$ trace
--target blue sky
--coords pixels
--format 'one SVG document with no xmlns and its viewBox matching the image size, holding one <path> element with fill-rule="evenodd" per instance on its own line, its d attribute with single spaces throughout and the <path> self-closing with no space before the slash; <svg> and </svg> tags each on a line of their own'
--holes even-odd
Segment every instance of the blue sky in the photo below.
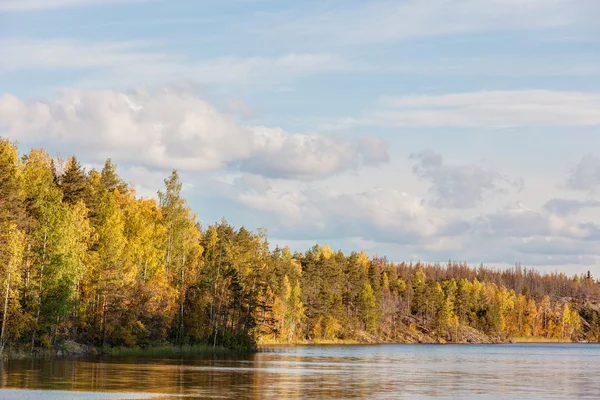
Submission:
<svg viewBox="0 0 600 400">
<path fill-rule="evenodd" d="M 299 251 L 319 241 L 347 251 L 360 248 L 395 260 L 444 262 L 450 259 L 503 267 L 519 262 L 547 271 L 600 273 L 600 25 L 600 3 L 595 0 L 435 0 L 357 1 L 205 0 L 0 0 L 0 135 L 19 141 L 22 150 L 43 146 L 55 154 L 77 154 L 89 168 L 100 166 L 108 156 L 118 164 L 121 175 L 134 182 L 140 196 L 154 196 L 172 167 L 181 171 L 187 198 L 205 225 L 226 216 L 234 226 L 267 227 L 272 244 L 288 244 Z"/>
</svg>

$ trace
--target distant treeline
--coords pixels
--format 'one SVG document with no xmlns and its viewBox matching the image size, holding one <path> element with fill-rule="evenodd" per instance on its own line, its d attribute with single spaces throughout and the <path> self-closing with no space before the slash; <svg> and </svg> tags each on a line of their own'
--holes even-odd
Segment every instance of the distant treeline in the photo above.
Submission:
<svg viewBox="0 0 600 400">
<path fill-rule="evenodd" d="M 570 277 L 560 273 L 544 274 L 517 266 L 503 271 L 450 262 L 446 265 L 392 263 L 383 258 L 369 258 L 363 251 L 346 255 L 325 245 L 313 247 L 304 253 L 292 253 L 287 247 L 270 250 L 265 233 L 232 228 L 225 220 L 203 228 L 181 194 L 182 186 L 176 170 L 166 179 L 157 199 L 137 198 L 134 188 L 117 175 L 116 166 L 107 160 L 102 171 L 85 171 L 75 157 L 55 160 L 43 150 L 33 150 L 21 157 L 14 142 L 0 138 L 0 346 L 27 349 L 53 347 L 68 339 L 93 346 L 150 346 L 206 343 L 244 349 L 253 348 L 258 341 L 290 342 L 331 340 L 382 341 L 403 341 L 409 332 L 423 332 L 436 340 L 463 341 L 466 326 L 503 341 L 515 335 L 596 341 L 600 340 L 599 285 L 589 275 Z"/>
</svg>

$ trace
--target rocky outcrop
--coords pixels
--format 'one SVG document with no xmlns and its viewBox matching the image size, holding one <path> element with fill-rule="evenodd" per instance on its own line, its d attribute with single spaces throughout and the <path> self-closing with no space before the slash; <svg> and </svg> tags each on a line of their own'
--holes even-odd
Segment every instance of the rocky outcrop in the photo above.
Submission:
<svg viewBox="0 0 600 400">
<path fill-rule="evenodd" d="M 71 356 L 75 355 L 80 356 L 97 354 L 96 348 L 84 345 L 71 340 L 67 340 L 60 345 L 56 347 L 56 356 Z"/>
</svg>

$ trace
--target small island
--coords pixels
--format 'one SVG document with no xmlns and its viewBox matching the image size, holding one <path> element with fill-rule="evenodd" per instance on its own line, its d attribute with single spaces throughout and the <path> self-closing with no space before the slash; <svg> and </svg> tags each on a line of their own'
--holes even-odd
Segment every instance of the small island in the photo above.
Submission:
<svg viewBox="0 0 600 400">
<path fill-rule="evenodd" d="M 177 351 L 255 351 L 261 345 L 279 344 L 372 343 L 502 343 L 514 341 L 576 342 L 598 342 L 600 338 L 600 287 L 590 274 L 570 277 L 562 273 L 543 274 L 520 265 L 502 271 L 450 261 L 445 265 L 388 261 L 385 257 L 370 257 L 361 250 L 347 254 L 319 244 L 303 252 L 293 252 L 287 247 L 270 248 L 265 230 L 254 232 L 232 226 L 225 220 L 203 227 L 181 194 L 182 186 L 176 169 L 166 180 L 156 199 L 137 197 L 134 185 L 123 182 L 109 158 L 101 170 L 84 170 L 75 156 L 54 160 L 45 150 L 35 149 L 21 156 L 15 143 L 0 137 L 0 310 L 2 317 L 0 344 L 3 355 L 91 354 L 95 353 L 130 354 Z"/>
</svg>

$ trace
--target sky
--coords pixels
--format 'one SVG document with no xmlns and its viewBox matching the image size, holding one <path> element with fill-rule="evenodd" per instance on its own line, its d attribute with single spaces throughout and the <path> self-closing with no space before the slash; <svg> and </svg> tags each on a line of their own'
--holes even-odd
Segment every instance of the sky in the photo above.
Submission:
<svg viewBox="0 0 600 400">
<path fill-rule="evenodd" d="M 286 0 L 0 0 L 0 135 L 19 142 L 21 153 L 41 146 L 54 155 L 76 154 L 86 168 L 100 168 L 110 156 L 124 179 L 134 183 L 138 196 L 154 197 L 173 168 L 179 170 L 187 200 L 205 226 L 225 217 L 233 226 L 268 229 L 269 243 L 303 251 L 318 242 L 346 252 L 363 249 L 393 261 L 446 262 L 450 259 L 505 269 L 517 263 L 548 272 L 582 273 L 589 270 L 600 278 L 600 53 L 600 2 L 596 0 Z"/>
</svg>

